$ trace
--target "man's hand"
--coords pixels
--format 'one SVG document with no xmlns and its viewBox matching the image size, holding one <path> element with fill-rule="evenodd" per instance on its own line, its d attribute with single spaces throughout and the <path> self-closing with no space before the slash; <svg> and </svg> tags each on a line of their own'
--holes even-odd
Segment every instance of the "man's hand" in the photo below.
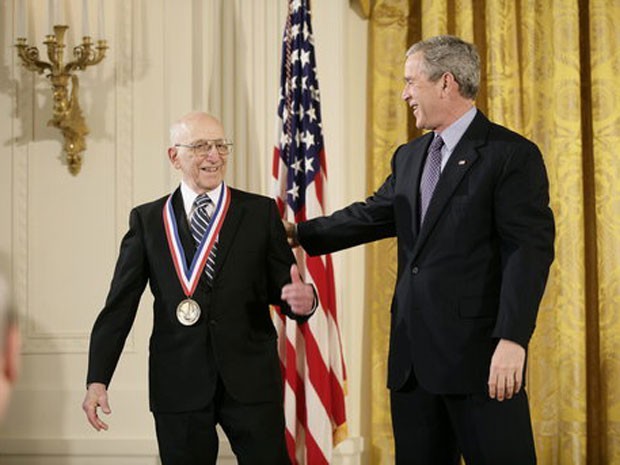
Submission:
<svg viewBox="0 0 620 465">
<path fill-rule="evenodd" d="M 82 407 L 90 424 L 98 431 L 104 430 L 108 430 L 108 425 L 100 419 L 97 412 L 97 408 L 101 407 L 102 411 L 107 415 L 111 414 L 111 410 L 109 406 L 106 386 L 101 383 L 90 383 L 88 388 Z"/>
<path fill-rule="evenodd" d="M 295 224 L 283 219 L 282 222 L 284 226 L 289 246 L 293 248 L 300 245 L 298 241 L 296 225 Z"/>
<path fill-rule="evenodd" d="M 312 285 L 303 283 L 296 264 L 291 265 L 290 273 L 292 282 L 282 287 L 281 299 L 286 302 L 290 306 L 293 313 L 300 315 L 309 315 L 313 310 L 315 294 Z"/>
<path fill-rule="evenodd" d="M 501 401 L 505 399 L 510 399 L 519 392 L 522 386 L 522 377 L 525 360 L 525 349 L 518 343 L 505 339 L 500 339 L 491 361 L 490 371 L 488 383 L 489 387 L 489 396 L 494 399 Z"/>
</svg>

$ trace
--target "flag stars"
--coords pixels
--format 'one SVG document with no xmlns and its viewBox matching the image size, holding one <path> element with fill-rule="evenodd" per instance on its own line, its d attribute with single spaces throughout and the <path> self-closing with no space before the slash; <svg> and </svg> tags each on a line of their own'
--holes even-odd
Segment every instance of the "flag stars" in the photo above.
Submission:
<svg viewBox="0 0 620 465">
<path fill-rule="evenodd" d="M 280 94 L 279 115 L 283 115 L 282 120 L 283 130 L 287 135 L 280 135 L 281 143 L 281 162 L 287 166 L 287 174 L 280 192 L 288 206 L 296 212 L 304 206 L 308 185 L 313 182 L 322 170 L 320 155 L 323 145 L 320 100 L 314 55 L 315 49 L 309 11 L 305 11 L 307 3 L 305 0 L 290 0 L 289 14 L 291 14 L 284 39 L 288 56 L 283 57 L 283 64 Z"/>
<path fill-rule="evenodd" d="M 291 26 L 290 35 L 291 38 L 297 37 L 300 33 L 300 24 L 295 24 Z"/>
<path fill-rule="evenodd" d="M 300 59 L 301 61 L 302 67 L 303 67 L 308 64 L 309 64 L 310 60 L 310 51 L 303 51 L 302 50 Z"/>
<path fill-rule="evenodd" d="M 311 146 L 315 144 L 314 136 L 310 131 L 306 130 L 302 139 L 302 142 L 305 144 L 306 148 L 310 148 Z"/>
<path fill-rule="evenodd" d="M 291 141 L 289 136 L 287 134 L 283 133 L 282 134 L 280 138 L 280 145 L 281 147 L 285 147 L 289 145 Z"/>
<path fill-rule="evenodd" d="M 315 120 L 317 120 L 316 111 L 314 107 L 310 107 L 308 111 L 306 113 L 308 116 L 310 122 L 312 122 Z"/>
<path fill-rule="evenodd" d="M 296 159 L 298 160 L 290 166 L 294 169 L 295 174 L 299 173 L 297 172 L 302 172 L 303 170 L 301 166 L 302 160 L 300 159 Z"/>
<path fill-rule="evenodd" d="M 297 200 L 295 199 L 299 198 L 299 187 L 297 184 L 293 184 L 292 188 L 287 191 L 287 194 L 293 197 L 293 200 Z"/>
<path fill-rule="evenodd" d="M 318 88 L 311 88 L 311 91 L 310 89 L 312 99 L 318 102 L 320 99 L 320 92 Z"/>
<path fill-rule="evenodd" d="M 297 62 L 300 58 L 299 54 L 299 50 L 298 49 L 291 53 L 291 65 Z"/>
</svg>

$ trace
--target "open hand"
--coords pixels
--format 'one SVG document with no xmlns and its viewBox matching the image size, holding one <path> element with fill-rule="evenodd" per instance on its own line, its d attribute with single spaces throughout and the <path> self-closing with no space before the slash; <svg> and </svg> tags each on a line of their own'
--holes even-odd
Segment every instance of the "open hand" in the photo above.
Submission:
<svg viewBox="0 0 620 465">
<path fill-rule="evenodd" d="M 104 430 L 108 430 L 108 425 L 99 418 L 97 410 L 100 406 L 104 414 L 109 415 L 111 412 L 108 401 L 107 389 L 105 385 L 101 383 L 90 383 L 88 388 L 82 407 L 90 424 L 98 431 Z"/>
</svg>

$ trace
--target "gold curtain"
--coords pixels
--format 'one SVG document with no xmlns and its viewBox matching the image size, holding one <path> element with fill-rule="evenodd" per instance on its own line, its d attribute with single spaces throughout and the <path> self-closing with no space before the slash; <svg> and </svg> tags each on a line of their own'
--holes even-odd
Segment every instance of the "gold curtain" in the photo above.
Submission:
<svg viewBox="0 0 620 465">
<path fill-rule="evenodd" d="M 409 45 L 421 38 L 449 32 L 477 44 L 482 58 L 483 76 L 477 106 L 492 119 L 534 140 L 543 151 L 550 179 L 551 201 L 557 225 L 556 255 L 529 351 L 528 385 L 539 463 L 543 465 L 620 465 L 620 259 L 620 164 L 613 148 L 620 147 L 620 62 L 620 0 L 393 0 L 355 0 L 359 11 L 369 19 L 368 192 L 377 188 L 389 172 L 389 160 L 396 146 L 417 135 L 409 112 L 401 99 L 404 54 Z M 385 380 L 389 326 L 389 308 L 396 271 L 395 243 L 392 239 L 367 246 L 367 296 L 371 346 L 371 464 L 393 464 L 393 452 L 388 393 Z"/>
</svg>

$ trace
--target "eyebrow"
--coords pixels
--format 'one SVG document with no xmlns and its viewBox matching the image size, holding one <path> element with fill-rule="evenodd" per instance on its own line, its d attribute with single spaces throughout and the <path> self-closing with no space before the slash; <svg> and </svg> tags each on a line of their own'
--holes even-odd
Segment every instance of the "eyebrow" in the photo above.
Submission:
<svg viewBox="0 0 620 465">
<path fill-rule="evenodd" d="M 227 140 L 224 138 L 219 138 L 215 139 L 197 139 L 191 142 L 192 146 L 193 145 L 201 143 L 213 143 L 224 142 Z"/>
</svg>

